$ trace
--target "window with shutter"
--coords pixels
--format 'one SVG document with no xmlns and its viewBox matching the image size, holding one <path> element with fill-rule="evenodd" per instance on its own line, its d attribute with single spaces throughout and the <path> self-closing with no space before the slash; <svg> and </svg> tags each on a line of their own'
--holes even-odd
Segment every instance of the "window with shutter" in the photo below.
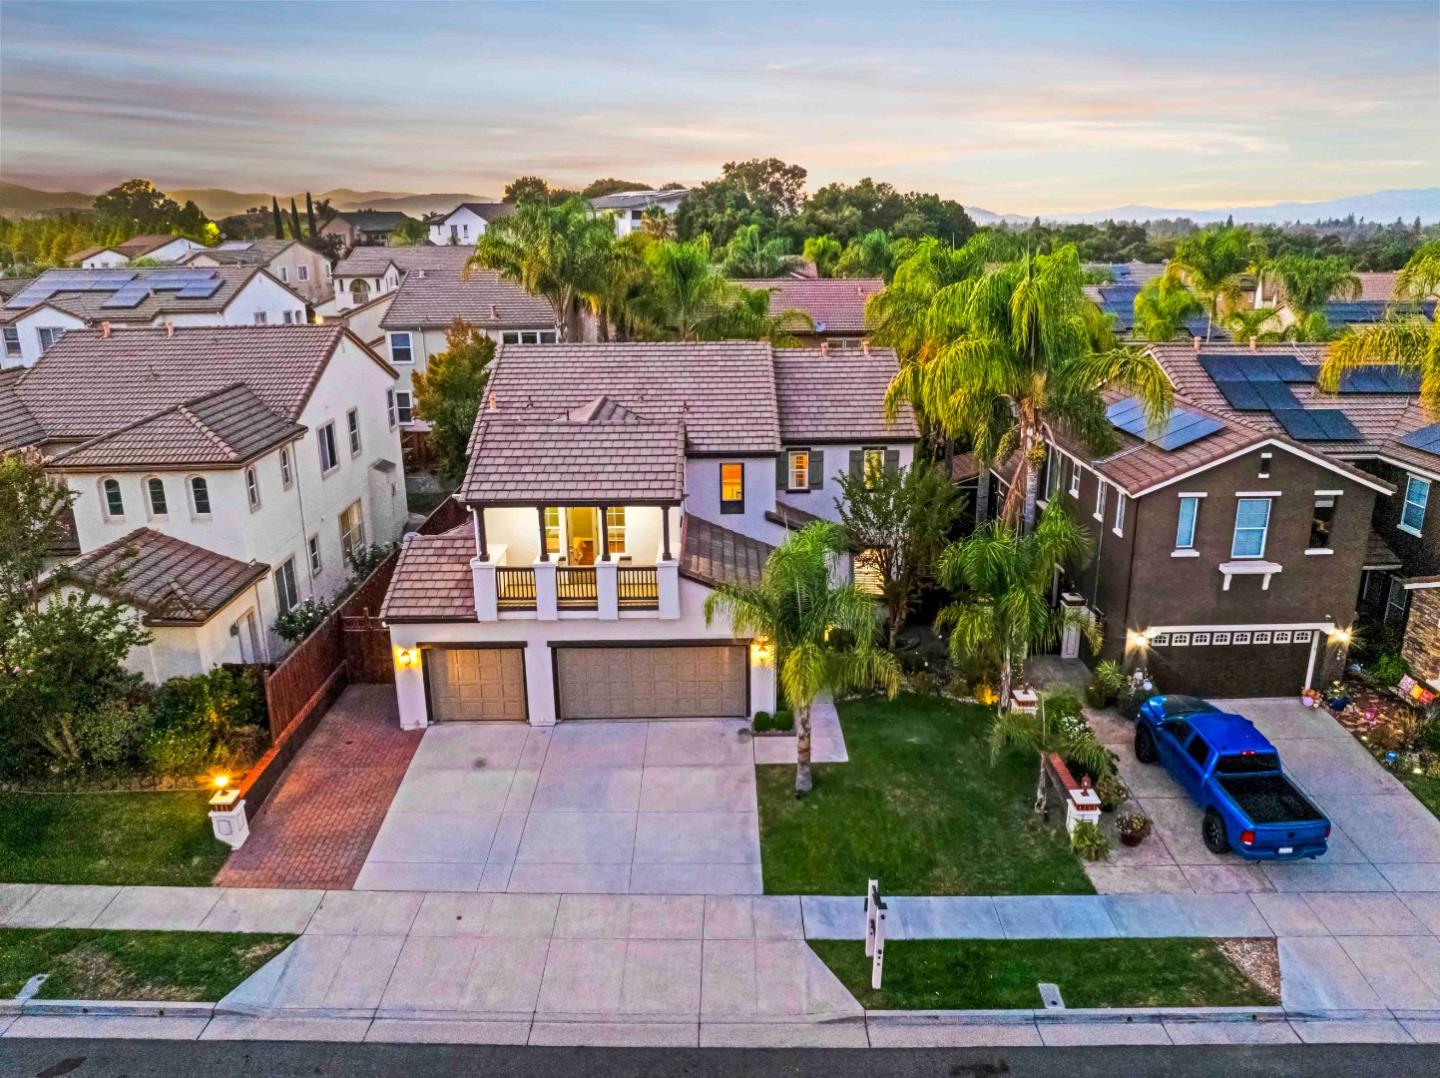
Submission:
<svg viewBox="0 0 1440 1078">
<path fill-rule="evenodd" d="M 810 453 L 809 489 L 813 491 L 821 490 L 824 485 L 824 451 L 817 450 Z"/>
</svg>

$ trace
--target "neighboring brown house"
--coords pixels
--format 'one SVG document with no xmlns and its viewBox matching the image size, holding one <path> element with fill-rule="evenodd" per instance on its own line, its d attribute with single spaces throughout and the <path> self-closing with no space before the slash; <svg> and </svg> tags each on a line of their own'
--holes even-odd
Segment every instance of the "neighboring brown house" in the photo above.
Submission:
<svg viewBox="0 0 1440 1078">
<path fill-rule="evenodd" d="M 870 297 L 884 289 L 884 281 L 878 278 L 836 278 L 782 277 L 743 280 L 739 283 L 750 289 L 770 291 L 770 310 L 772 314 L 787 310 L 797 310 L 806 314 L 812 322 L 813 332 L 795 334 L 804 345 L 825 343 L 838 348 L 858 347 L 865 336 L 865 305 Z"/>
<path fill-rule="evenodd" d="M 390 236 L 401 224 L 410 219 L 406 214 L 396 211 L 363 210 L 338 213 L 320 229 L 323 235 L 339 235 L 346 251 L 356 246 L 382 246 L 388 243 Z"/>
</svg>

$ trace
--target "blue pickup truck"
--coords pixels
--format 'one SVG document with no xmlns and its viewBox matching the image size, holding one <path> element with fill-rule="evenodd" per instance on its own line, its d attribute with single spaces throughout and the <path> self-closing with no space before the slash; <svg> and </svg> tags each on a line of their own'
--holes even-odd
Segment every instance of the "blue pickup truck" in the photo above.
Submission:
<svg viewBox="0 0 1440 1078">
<path fill-rule="evenodd" d="M 1141 763 L 1159 762 L 1205 812 L 1201 833 L 1207 849 L 1218 855 L 1232 851 L 1247 859 L 1293 859 L 1318 857 L 1326 851 L 1331 822 L 1283 775 L 1277 750 L 1247 718 L 1224 712 L 1205 701 L 1188 695 L 1150 697 L 1139 709 L 1134 748 Z"/>
</svg>

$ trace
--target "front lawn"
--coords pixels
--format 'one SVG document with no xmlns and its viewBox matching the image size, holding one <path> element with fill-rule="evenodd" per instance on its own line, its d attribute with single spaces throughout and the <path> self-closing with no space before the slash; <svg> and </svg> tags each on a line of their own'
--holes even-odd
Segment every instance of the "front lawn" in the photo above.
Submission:
<svg viewBox="0 0 1440 1078">
<path fill-rule="evenodd" d="M 159 885 L 208 886 L 229 851 L 213 837 L 207 811 L 208 792 L 202 790 L 165 792 L 52 794 L 46 793 L 0 794 L 0 882 L 76 884 Z"/>
<path fill-rule="evenodd" d="M 950 940 L 893 941 L 886 944 L 882 990 L 870 989 L 871 964 L 860 941 L 811 941 L 811 946 L 866 1009 L 1040 1009 L 1039 982 L 1056 983 L 1067 1007 L 1234 1006 L 1273 1005 L 1279 1001 L 1240 972 L 1210 939 L 1104 939 L 1098 940 Z"/>
<path fill-rule="evenodd" d="M 1401 769 L 1393 772 L 1399 781 L 1436 817 L 1440 819 L 1440 778 L 1424 775 L 1416 775 Z"/>
<path fill-rule="evenodd" d="M 14 998 L 29 978 L 38 973 L 50 974 L 36 998 L 55 999 L 178 1001 L 216 1002 L 296 938 L 292 935 L 274 934 L 46 929 L 0 929 L 0 998 Z"/>
<path fill-rule="evenodd" d="M 991 713 L 984 708 L 906 694 L 891 702 L 881 698 L 842 703 L 839 710 L 850 762 L 814 766 L 815 788 L 804 800 L 794 798 L 794 766 L 757 767 L 763 874 L 768 893 L 864 895 L 868 878 L 878 878 L 885 894 L 952 895 L 1094 893 L 1058 822 L 1042 823 L 1031 810 L 1037 759 L 1017 750 L 991 766 L 987 741 Z"/>
</svg>

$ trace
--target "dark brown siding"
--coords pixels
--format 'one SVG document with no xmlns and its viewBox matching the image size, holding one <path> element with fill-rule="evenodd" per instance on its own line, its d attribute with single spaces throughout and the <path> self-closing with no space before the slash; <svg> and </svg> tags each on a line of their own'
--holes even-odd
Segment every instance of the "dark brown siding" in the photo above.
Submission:
<svg viewBox="0 0 1440 1078">
<path fill-rule="evenodd" d="M 1421 538 L 1398 528 L 1409 473 L 1401 468 L 1380 461 L 1366 461 L 1363 468 L 1396 488 L 1394 496 L 1376 496 L 1373 518 L 1374 529 L 1404 564 L 1396 575 L 1405 576 L 1440 574 L 1440 480 L 1433 479 Z"/>
</svg>

